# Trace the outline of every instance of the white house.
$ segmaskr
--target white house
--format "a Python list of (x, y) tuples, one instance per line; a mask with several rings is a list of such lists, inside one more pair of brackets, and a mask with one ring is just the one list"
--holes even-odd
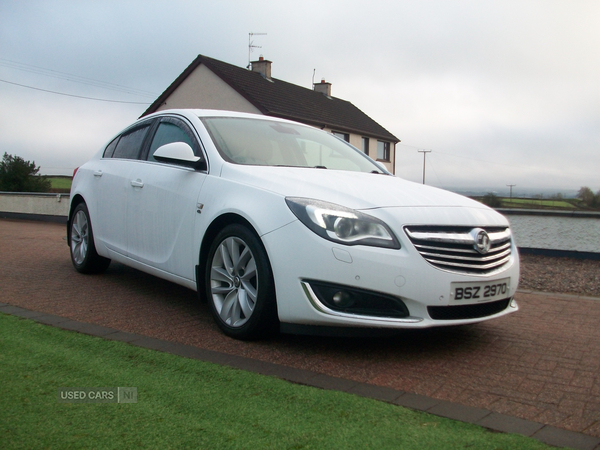
[(390, 172), (394, 172), (397, 138), (350, 102), (331, 96), (331, 84), (324, 80), (315, 84), (312, 90), (271, 77), (271, 62), (262, 58), (251, 63), (251, 70), (235, 66), (200, 54), (151, 105), (142, 116), (165, 109), (184, 108), (196, 108), (228, 110), (261, 114), (293, 120), (318, 127), (339, 136), (385, 165)]

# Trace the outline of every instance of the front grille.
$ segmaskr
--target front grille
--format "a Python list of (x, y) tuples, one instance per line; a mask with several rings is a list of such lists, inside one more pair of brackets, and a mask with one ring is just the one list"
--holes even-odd
[[(509, 227), (490, 227), (482, 228), (460, 227), (424, 226), (407, 226), (405, 230), (409, 238), (417, 250), (426, 261), (438, 268), (455, 272), (464, 273), (487, 274), (501, 267), (509, 261), (511, 256), (511, 233)], [(485, 235), (489, 238), (489, 248), (481, 245), (479, 251), (477, 243), (478, 236)]]
[(480, 318), (490, 316), (498, 313), (506, 309), (509, 305), (510, 299), (502, 300), (486, 303), (466, 305), (448, 306), (429, 306), (427, 309), (431, 318), (435, 320), (455, 320)]

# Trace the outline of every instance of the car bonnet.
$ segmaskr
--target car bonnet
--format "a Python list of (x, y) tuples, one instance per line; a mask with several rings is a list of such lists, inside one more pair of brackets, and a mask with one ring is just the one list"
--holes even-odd
[(489, 209), (482, 204), (466, 197), (436, 188), (407, 181), (391, 175), (311, 168), (278, 167), (225, 164), (220, 176), (245, 185), (266, 190), (287, 197), (302, 197), (322, 200), (361, 210), (394, 207), (467, 207)]

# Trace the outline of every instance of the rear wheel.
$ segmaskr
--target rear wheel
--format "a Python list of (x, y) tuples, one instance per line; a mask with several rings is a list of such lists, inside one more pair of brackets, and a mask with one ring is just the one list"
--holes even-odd
[(90, 219), (89, 212), (85, 203), (80, 203), (75, 208), (71, 217), (70, 230), (70, 250), (72, 263), (76, 270), (86, 274), (103, 272), (110, 265), (110, 260), (98, 255), (95, 248), (92, 227)]
[(264, 337), (277, 331), (278, 321), (273, 276), (268, 257), (258, 237), (246, 227), (238, 224), (226, 226), (215, 238), (208, 253), (205, 276), (206, 295), (215, 321), (226, 335), (239, 339), (253, 339)]

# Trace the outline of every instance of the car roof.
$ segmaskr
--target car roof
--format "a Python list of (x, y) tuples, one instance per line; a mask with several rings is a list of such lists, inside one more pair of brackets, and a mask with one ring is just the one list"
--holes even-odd
[(171, 109), (167, 110), (163, 110), (143, 117), (140, 120), (167, 115), (172, 115), (174, 114), (186, 117), (194, 116), (199, 118), (208, 117), (225, 117), (248, 118), (252, 118), (256, 119), (292, 123), (307, 126), (306, 124), (301, 123), (266, 115), (234, 111), (210, 109)]

